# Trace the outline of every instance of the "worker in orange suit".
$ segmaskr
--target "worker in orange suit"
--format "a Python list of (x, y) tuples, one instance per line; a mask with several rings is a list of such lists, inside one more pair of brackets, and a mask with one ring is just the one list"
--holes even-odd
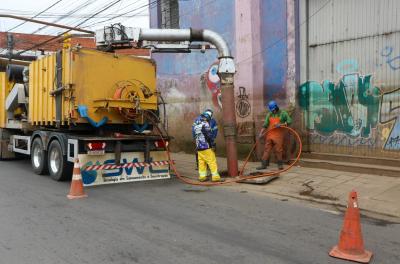
[[(260, 138), (265, 137), (265, 145), (261, 163), (261, 166), (256, 168), (258, 170), (262, 170), (266, 169), (269, 165), (270, 158), (271, 152), (274, 148), (276, 157), (279, 171), (283, 169), (283, 147), (286, 131), (286, 130), (280, 126), (286, 126), (292, 124), (292, 119), (286, 111), (280, 109), (275, 101), (270, 101), (268, 104), (269, 112), (266, 117), (263, 127), (263, 129), (260, 133)], [(268, 132), (265, 134), (266, 130)]]

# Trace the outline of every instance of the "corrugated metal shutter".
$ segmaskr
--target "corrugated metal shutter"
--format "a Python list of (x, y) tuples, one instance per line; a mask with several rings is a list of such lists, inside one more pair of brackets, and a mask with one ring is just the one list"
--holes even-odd
[(301, 6), (303, 9), (300, 23), (304, 22), (301, 31), (301, 63), (306, 64), (301, 75), (301, 85), (299, 89), (299, 104), (303, 111), (303, 123), (308, 135), (308, 146), (310, 151), (376, 156), (400, 157), (400, 20), (398, 12), (400, 8), (400, 1), (394, 0), (333, 0), (304, 0)]

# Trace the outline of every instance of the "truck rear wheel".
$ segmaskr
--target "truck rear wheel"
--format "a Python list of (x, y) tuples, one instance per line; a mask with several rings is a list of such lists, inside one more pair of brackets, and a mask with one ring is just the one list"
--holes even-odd
[(48, 165), (49, 171), (51, 178), (57, 181), (63, 181), (70, 180), (72, 176), (72, 174), (73, 164), (68, 162), (67, 159), (66, 155), (63, 155), (62, 148), (58, 140), (53, 140), (50, 144), (48, 150)]
[(47, 160), (47, 154), (45, 150), (44, 149), (42, 141), (39, 137), (38, 137), (33, 140), (33, 142), (31, 146), (31, 164), (34, 172), (39, 175), (43, 175), (48, 173)]

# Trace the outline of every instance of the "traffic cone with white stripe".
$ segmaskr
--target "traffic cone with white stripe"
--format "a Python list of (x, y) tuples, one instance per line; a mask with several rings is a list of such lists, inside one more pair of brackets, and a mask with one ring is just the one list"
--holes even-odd
[(357, 262), (362, 263), (369, 263), (372, 256), (372, 252), (365, 250), (364, 245), (361, 229), (360, 216), (357, 195), (356, 191), (353, 190), (349, 195), (347, 210), (345, 214), (343, 226), (341, 231), (338, 245), (332, 248), (329, 255), (333, 257)]
[(70, 191), (68, 195), (67, 194), (68, 199), (75, 199), (84, 198), (88, 196), (84, 192), (82, 178), (79, 163), (79, 159), (75, 159), (74, 165), (72, 178)]

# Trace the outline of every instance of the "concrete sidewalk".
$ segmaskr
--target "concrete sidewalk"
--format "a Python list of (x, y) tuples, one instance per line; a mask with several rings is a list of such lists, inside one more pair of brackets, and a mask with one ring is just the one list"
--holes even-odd
[[(281, 174), (279, 178), (265, 185), (235, 184), (228, 184), (229, 187), (265, 195), (286, 197), (335, 206), (339, 210), (343, 211), (346, 207), (349, 192), (354, 189), (358, 192), (359, 200), (359, 205), (363, 212), (368, 214), (385, 216), (400, 219), (400, 177), (389, 177), (322, 169), (318, 169), (296, 166), (287, 172)], [(177, 167), (181, 175), (194, 178), (198, 176), (195, 170), (195, 162), (194, 155), (180, 152), (172, 154), (173, 159), (176, 161)], [(245, 174), (256, 171), (255, 169), (259, 164), (255, 162), (250, 162), (247, 166)], [(218, 158), (219, 168), (220, 172), (226, 170), (226, 158)], [(276, 170), (276, 164), (272, 164), (271, 170)], [(240, 167), (243, 162), (239, 162)]]

